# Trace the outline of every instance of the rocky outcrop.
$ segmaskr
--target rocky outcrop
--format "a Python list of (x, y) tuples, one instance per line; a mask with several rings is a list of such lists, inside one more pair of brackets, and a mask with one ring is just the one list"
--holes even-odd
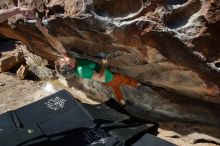
[(143, 119), (155, 121), (168, 122), (176, 121), (190, 123), (201, 123), (205, 124), (219, 127), (220, 118), (218, 118), (220, 107), (216, 104), (206, 103), (189, 98), (187, 100), (186, 97), (178, 95), (165, 91), (162, 89), (153, 89), (147, 86), (143, 86), (136, 89), (129, 89), (129, 87), (122, 87), (122, 89), (126, 99), (130, 103), (124, 108), (131, 113)]
[[(133, 96), (126, 96), (129, 102), (133, 104), (131, 111), (135, 111), (137, 116), (141, 117), (148, 114), (154, 119), (160, 121), (170, 121), (174, 120), (179, 121), (201, 123), (219, 127), (219, 116), (220, 92), (220, 33), (220, 0), (147, 0), (111, 0), (107, 1), (91, 0), (55, 0), (43, 1), (23, 0), (24, 5), (37, 11), (40, 18), (43, 18), (43, 22), (48, 28), (50, 33), (57, 37), (63, 44), (70, 54), (87, 58), (98, 61), (103, 57), (108, 56), (109, 67), (115, 72), (124, 73), (137, 79), (141, 82), (150, 85), (154, 89), (145, 89), (136, 91), (128, 90), (126, 95), (135, 95)], [(12, 38), (20, 40), (27, 45), (28, 50), (46, 59), (50, 62), (55, 61), (60, 55), (49, 43), (41, 33), (35, 28), (33, 20), (22, 21), (15, 18), (10, 20), (10, 25), (6, 24), (0, 24), (0, 34)], [(0, 2), (0, 7), (5, 8), (14, 4), (14, 0)], [(206, 120), (206, 114), (209, 120)], [(132, 93), (139, 93), (142, 95), (136, 94)]]
[[(162, 1), (155, 0), (147, 1), (138, 0), (138, 1), (113, 0), (109, 1), (87, 0), (76, 0), (72, 1), (66, 0), (58, 1), (54, 0), (48, 1), (39, 1), (23, 0), (24, 4), (38, 11), (40, 17), (44, 17), (43, 21), (47, 26), (51, 34), (57, 36), (62, 42), (69, 52), (74, 52), (95, 58), (100, 57), (101, 54), (110, 55), (108, 59), (109, 65), (115, 68), (115, 71), (127, 74), (136, 78), (142, 82), (148, 83), (182, 94), (198, 99), (216, 103), (220, 103), (219, 96), (220, 92), (219, 87), (220, 83), (219, 64), (219, 22), (219, 0), (192, 0), (172, 1), (168, 0)], [(53, 49), (49, 43), (35, 27), (33, 21), (16, 21), (13, 29), (5, 24), (1, 24), (0, 33), (8, 37), (19, 39), (27, 45), (29, 50), (53, 62), (59, 55), (57, 51)], [(13, 5), (13, 1), (8, 1), (8, 5)], [(1, 7), (5, 6), (5, 2), (1, 2)]]
[[(212, 128), (204, 126), (200, 126), (196, 124), (192, 124), (180, 123), (173, 122), (171, 123), (162, 123), (160, 124), (159, 133), (158, 137), (165, 139), (179, 146), (219, 146), (220, 143), (218, 133), (220, 132), (219, 129), (215, 128)], [(173, 129), (177, 129), (175, 131), (171, 130)]]
[(28, 72), (27, 68), (23, 65), (22, 64), (16, 72), (17, 77), (22, 80), (26, 78), (28, 74)]
[(31, 77), (33, 79), (40, 80), (44, 80), (53, 79), (55, 78), (55, 74), (56, 74), (54, 69), (53, 66), (51, 70), (49, 67), (51, 66), (49, 65), (47, 60), (43, 59), (39, 56), (33, 54), (28, 51), (27, 51), (25, 46), (20, 46), (23, 47), (24, 57), (25, 55), (26, 66), (29, 73), (29, 77)]
[(24, 63), (24, 58), (22, 50), (18, 49), (14, 49), (17, 47), (15, 46), (14, 45), (12, 41), (7, 42), (9, 43), (1, 43), (0, 52), (1, 53), (0, 58), (0, 73), (4, 72), (9, 71), (9, 70), (14, 68), (17, 67), (23, 63)]

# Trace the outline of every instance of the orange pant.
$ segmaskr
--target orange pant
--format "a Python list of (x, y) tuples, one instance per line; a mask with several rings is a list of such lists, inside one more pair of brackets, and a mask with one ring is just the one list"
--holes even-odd
[(120, 86), (123, 85), (127, 85), (132, 87), (136, 87), (138, 82), (137, 81), (137, 80), (131, 77), (121, 74), (114, 74), (114, 77), (112, 81), (107, 83), (104, 83), (104, 85), (110, 87), (114, 90), (117, 100), (120, 101), (125, 98), (123, 96), (123, 95), (120, 89)]

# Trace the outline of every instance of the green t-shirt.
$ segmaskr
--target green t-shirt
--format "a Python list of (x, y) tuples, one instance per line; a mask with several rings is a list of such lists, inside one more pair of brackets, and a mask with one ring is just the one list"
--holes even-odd
[[(101, 69), (101, 65), (92, 61), (85, 59), (78, 58), (76, 64), (77, 64), (75, 70), (75, 74), (80, 77), (88, 79), (92, 79), (94, 72), (94, 71), (98, 73), (99, 73), (100, 69)], [(109, 69), (105, 68), (104, 75), (105, 73), (105, 82), (109, 82), (113, 80), (113, 75)]]

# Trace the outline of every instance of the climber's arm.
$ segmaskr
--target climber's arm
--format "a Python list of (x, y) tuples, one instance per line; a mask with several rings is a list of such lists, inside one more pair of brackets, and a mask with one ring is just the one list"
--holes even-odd
[(98, 73), (94, 71), (94, 73), (92, 79), (93, 80), (98, 82), (102, 82), (100, 83), (105, 82), (105, 77), (104, 70), (102, 74)]
[(56, 37), (51, 35), (50, 33), (49, 35), (48, 29), (44, 26), (42, 25), (40, 21), (37, 21), (36, 23), (36, 27), (40, 30), (50, 43), (56, 50), (65, 56), (66, 56), (67, 52), (63, 45), (62, 44)]
[(102, 60), (101, 68), (99, 72), (99, 73), (94, 72), (93, 79), (94, 80), (100, 82), (105, 82), (105, 64), (107, 64), (107, 60), (105, 59)]
[(32, 11), (26, 8), (22, 7), (21, 2), (20, 4), (20, 0), (16, 1), (19, 3), (17, 5), (19, 6), (10, 9), (6, 9), (0, 10), (0, 23), (1, 23), (7, 20), (11, 17), (18, 14), (24, 14), (22, 15), (29, 19), (35, 19), (35, 16), (34, 16)]
[(21, 14), (23, 12), (19, 9), (21, 8), (16, 7), (14, 8), (2, 10), (0, 10), (0, 23), (1, 23), (7, 20), (11, 17), (17, 14)]

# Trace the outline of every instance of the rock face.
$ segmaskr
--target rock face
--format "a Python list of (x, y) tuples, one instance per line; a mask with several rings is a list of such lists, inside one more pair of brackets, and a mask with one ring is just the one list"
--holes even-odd
[[(163, 90), (165, 93), (153, 97), (152, 101), (148, 95), (142, 100), (128, 97), (131, 103), (140, 108), (138, 115), (155, 113), (156, 110), (159, 116), (154, 119), (160, 120), (164, 117), (170, 120), (177, 120), (187, 122), (198, 122), (220, 127), (219, 114), (218, 110), (220, 102), (220, 35), (220, 0), (114, 0), (47, 0), (43, 1), (37, 0), (22, 0), (24, 5), (37, 11), (40, 18), (43, 18), (43, 22), (54, 36), (58, 37), (70, 54), (77, 55), (100, 61), (98, 58), (108, 55), (108, 61), (112, 71), (126, 74), (135, 78), (141, 82)], [(28, 50), (52, 62), (56, 60), (60, 55), (49, 43), (42, 34), (38, 31), (34, 25), (34, 21), (22, 21), (17, 18), (9, 20), (10, 25), (5, 23), (0, 25), (0, 34), (10, 38), (18, 39), (27, 45)], [(13, 0), (5, 0), (0, 2), (0, 8), (6, 8), (15, 5)], [(210, 115), (208, 124), (204, 118), (203, 112)], [(167, 108), (172, 104), (173, 111)]]
[(8, 71), (11, 69), (20, 65), (23, 63), (24, 63), (24, 58), (22, 50), (18, 49), (19, 48), (15, 49), (16, 48), (13, 43), (12, 41), (8, 41), (7, 43), (0, 43), (1, 47), (0, 48), (0, 54), (1, 52), (0, 59), (0, 73)]
[(219, 127), (220, 117), (219, 119), (220, 111), (219, 113), (220, 108), (218, 105), (210, 103), (206, 103), (196, 100), (190, 98), (186, 99), (186, 97), (170, 93), (166, 91), (159, 89), (156, 90), (146, 86), (142, 86), (137, 89), (129, 89), (129, 87), (122, 87), (123, 93), (125, 94), (125, 98), (130, 102), (125, 108), (126, 109), (135, 115), (141, 118), (148, 120), (158, 121), (165, 122), (179, 121), (189, 123), (201, 123), (205, 124)]
[(24, 52), (25, 59), (26, 61), (27, 69), (32, 76), (34, 76), (35, 79), (39, 80), (43, 80), (54, 79), (55, 77), (55, 70), (51, 69), (47, 67), (48, 65), (48, 61), (38, 56), (33, 54), (28, 51), (27, 51), (25, 46), (23, 46), (25, 51)]
[[(219, 87), (220, 83), (220, 70), (219, 66), (220, 62), (219, 58), (220, 52), (219, 34), (220, 30), (219, 26), (220, 22), (219, 12), (220, 0), (177, 0), (173, 1), (169, 0), (152, 0), (148, 1), (140, 0), (131, 0), (128, 2), (125, 0), (112, 0), (108, 1), (90, 0), (64, 0), (58, 1), (54, 0), (46, 1), (38, 1), (24, 0), (23, 4), (38, 11), (40, 16), (45, 18), (43, 21), (47, 26), (51, 34), (57, 36), (68, 50), (80, 53), (94, 58), (100, 56), (100, 54), (111, 55), (108, 59), (110, 65), (116, 68), (117, 72), (125, 73), (136, 78), (141, 81), (147, 83), (198, 99), (216, 103), (220, 103), (220, 91)], [(5, 36), (21, 40), (27, 45), (29, 50), (53, 62), (59, 55), (42, 35), (35, 27), (31, 20), (24, 22), (12, 20), (16, 22), (13, 29), (6, 24), (1, 24), (0, 33)], [(8, 0), (0, 3), (1, 7), (14, 5), (13, 1)]]
[[(220, 132), (219, 129), (214, 128), (210, 129), (210, 127), (203, 126), (199, 126), (196, 124), (191, 124), (177, 123), (174, 122), (167, 124), (168, 123), (164, 124), (165, 123), (160, 124), (159, 134), (158, 137), (165, 139), (179, 146), (219, 146), (219, 139), (220, 141), (218, 134)], [(173, 129), (177, 129), (175, 131), (171, 130)], [(187, 143), (184, 142), (189, 142)]]

